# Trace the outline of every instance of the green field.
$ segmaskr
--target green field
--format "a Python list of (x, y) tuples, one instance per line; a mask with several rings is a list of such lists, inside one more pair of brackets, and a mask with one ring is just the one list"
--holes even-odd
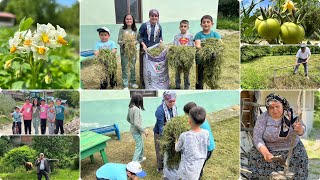
[[(79, 178), (79, 171), (77, 170), (59, 169), (55, 169), (55, 171), (54, 172), (49, 174), (49, 178), (52, 180), (61, 180), (65, 179), (72, 180), (78, 180)], [(0, 174), (0, 179), (11, 180), (17, 180), (15, 179), (24, 180), (36, 180), (37, 178), (37, 174), (35, 170), (27, 172), (19, 172), (3, 174)], [(44, 176), (43, 179), (45, 179)]]
[[(293, 66), (290, 66), (291, 65), (295, 64), (295, 55), (275, 56), (269, 56), (258, 58), (250, 62), (241, 64), (241, 85), (242, 89), (318, 89), (320, 86), (320, 55), (316, 54), (311, 56), (310, 62), (308, 63), (309, 69), (309, 80), (304, 77), (303, 65), (300, 65), (299, 70), (297, 74), (293, 75)], [(288, 65), (289, 67), (283, 69), (277, 70), (274, 77), (274, 70), (277, 68), (283, 67)]]

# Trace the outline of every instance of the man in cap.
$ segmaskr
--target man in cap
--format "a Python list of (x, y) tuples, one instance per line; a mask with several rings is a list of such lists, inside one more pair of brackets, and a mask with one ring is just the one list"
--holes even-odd
[(300, 47), (301, 47), (298, 51), (296, 55), (296, 65), (294, 69), (294, 73), (295, 75), (298, 71), (298, 69), (301, 63), (302, 65), (303, 63), (305, 76), (308, 80), (309, 79), (308, 74), (308, 63), (310, 59), (311, 55), (310, 49), (307, 46), (306, 48), (306, 44), (302, 43)]
[(48, 175), (50, 171), (50, 169), (49, 164), (47, 159), (45, 158), (43, 153), (40, 153), (40, 157), (35, 161), (35, 166), (37, 166), (37, 170), (38, 180), (41, 180), (42, 179), (42, 175), (44, 175), (46, 179), (47, 180), (49, 180), (49, 176)]

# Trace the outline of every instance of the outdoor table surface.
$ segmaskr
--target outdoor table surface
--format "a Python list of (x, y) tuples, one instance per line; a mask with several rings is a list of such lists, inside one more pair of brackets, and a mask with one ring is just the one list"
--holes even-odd
[(107, 136), (103, 135), (90, 131), (84, 131), (86, 132), (81, 132), (80, 137), (80, 143), (81, 159), (83, 159), (90, 156), (91, 162), (95, 162), (93, 155), (94, 153), (99, 152), (100, 152), (102, 158), (104, 163), (106, 163), (108, 162), (106, 152), (105, 154), (105, 149), (107, 146), (107, 140), (108, 142), (111, 138)]

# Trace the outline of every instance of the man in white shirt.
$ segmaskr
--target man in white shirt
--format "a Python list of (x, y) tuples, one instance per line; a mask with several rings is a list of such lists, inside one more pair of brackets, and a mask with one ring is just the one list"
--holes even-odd
[(309, 48), (305, 46), (307, 45), (305, 44), (301, 44), (301, 48), (298, 51), (296, 55), (297, 60), (296, 61), (296, 66), (294, 70), (294, 74), (296, 74), (298, 71), (298, 69), (301, 63), (302, 65), (303, 63), (305, 76), (308, 80), (309, 79), (308, 74), (308, 62), (311, 56), (311, 53)]
[(48, 175), (50, 171), (49, 164), (48, 165), (48, 160), (45, 158), (43, 153), (40, 153), (40, 158), (37, 159), (35, 163), (35, 166), (37, 166), (37, 170), (38, 180), (41, 180), (42, 179), (42, 175), (44, 175), (46, 179), (47, 180), (49, 180), (49, 176)]

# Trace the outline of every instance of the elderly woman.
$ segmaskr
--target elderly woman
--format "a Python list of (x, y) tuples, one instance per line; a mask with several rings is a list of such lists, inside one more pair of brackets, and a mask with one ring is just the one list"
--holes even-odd
[(272, 172), (283, 171), (283, 168), (278, 161), (273, 161), (272, 158), (280, 155), (286, 159), (289, 151), (292, 139), (294, 140), (293, 151), (290, 161), (289, 171), (293, 172), (296, 179), (303, 180), (308, 178), (308, 159), (306, 151), (303, 144), (300, 140), (300, 138), (305, 132), (305, 127), (303, 123), (297, 121), (297, 117), (293, 118), (293, 111), (286, 99), (276, 94), (272, 93), (266, 97), (266, 102), (267, 112), (265, 112), (259, 116), (254, 128), (253, 137), (255, 148), (252, 148), (250, 152), (249, 163), (249, 169), (252, 173), (250, 179), (259, 179), (259, 177), (269, 177)]
[(301, 44), (301, 48), (298, 51), (296, 55), (296, 64), (297, 64), (294, 69), (294, 73), (295, 75), (298, 71), (298, 69), (301, 63), (302, 65), (303, 63), (305, 76), (308, 80), (309, 79), (308, 74), (308, 63), (311, 56), (311, 52), (309, 48), (305, 46), (307, 45), (305, 44)]
[(143, 87), (144, 87), (143, 73), (143, 57), (146, 49), (162, 41), (162, 28), (160, 24), (159, 23), (159, 14), (158, 10), (154, 9), (153, 9), (149, 11), (149, 21), (146, 22), (141, 25), (139, 29), (139, 33), (140, 51), (140, 60), (139, 58), (140, 66), (140, 81)]
[(162, 135), (163, 135), (163, 131), (164, 127), (168, 121), (172, 118), (178, 116), (177, 109), (176, 104), (175, 106), (176, 100), (176, 93), (173, 91), (165, 91), (163, 94), (163, 98), (162, 103), (157, 109), (155, 113), (156, 118), (157, 120), (154, 129), (153, 128), (154, 134), (155, 148), (156, 152), (157, 164), (157, 169), (160, 173), (163, 169), (163, 157), (160, 152), (160, 146), (159, 141)]

